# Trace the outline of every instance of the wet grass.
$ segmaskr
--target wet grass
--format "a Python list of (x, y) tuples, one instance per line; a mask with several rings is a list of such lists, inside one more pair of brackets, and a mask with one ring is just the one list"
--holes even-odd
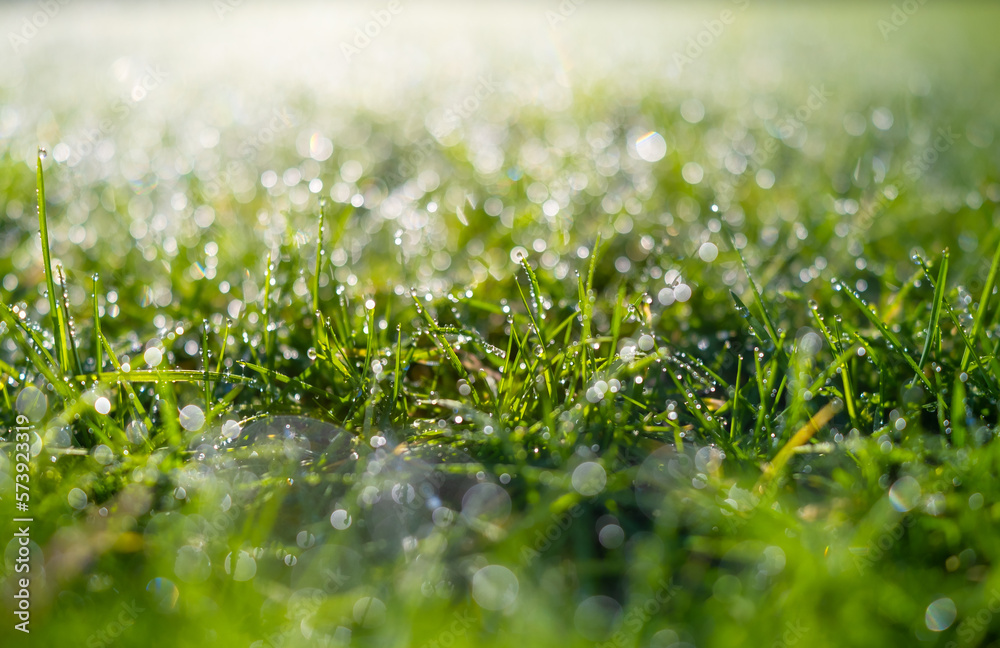
[[(129, 181), (90, 158), (30, 160), (4, 157), (0, 340), (3, 501), (14, 499), (16, 415), (31, 419), (32, 631), (46, 645), (421, 646), (508, 645), (987, 645), (997, 637), (997, 453), (1000, 230), (995, 104), (962, 102), (972, 84), (951, 74), (974, 53), (988, 70), (999, 67), (974, 37), (968, 52), (900, 71), (898, 83), (882, 89), (833, 77), (834, 98), (789, 131), (779, 117), (799, 109), (815, 70), (790, 69), (780, 94), (749, 82), (738, 101), (692, 90), (679, 97), (653, 79), (640, 91), (606, 78), (586, 86), (566, 110), (539, 110), (496, 96), (509, 115), (501, 136), (484, 113), (425, 143), (405, 120), (357, 112), (343, 131), (289, 132), (267, 155), (241, 160), (231, 188), (200, 164), (164, 174), (156, 156), (182, 155), (185, 120), (172, 124), (143, 167), (122, 143)], [(332, 157), (293, 139), (324, 132), (335, 142)], [(932, 148), (939, 123), (960, 133), (945, 151)], [(241, 131), (218, 133), (222, 156), (239, 149)], [(898, 35), (897, 47), (918, 57), (920, 32)], [(665, 138), (665, 154), (637, 144), (651, 130)], [(981, 16), (971, 12), (957, 25), (974, 33)], [(6, 545), (9, 585), (16, 546)], [(772, 139), (776, 152), (753, 157)]]

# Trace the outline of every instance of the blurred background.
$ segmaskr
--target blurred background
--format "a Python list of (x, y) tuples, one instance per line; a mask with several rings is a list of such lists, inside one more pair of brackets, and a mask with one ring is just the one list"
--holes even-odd
[[(2, 49), (0, 138), (8, 186), (3, 242), (17, 269), (24, 271), (37, 250), (23, 244), (32, 228), (30, 174), (39, 142), (50, 151), (51, 199), (66, 216), (52, 228), (57, 255), (87, 256), (99, 234), (124, 257), (127, 250), (177, 263), (205, 263), (183, 252), (213, 224), (230, 225), (272, 247), (288, 225), (310, 230), (320, 198), (364, 209), (365, 227), (332, 258), (343, 283), (379, 258), (362, 255), (368, 245), (407, 260), (406, 268), (384, 267), (379, 275), (444, 289), (452, 281), (503, 276), (517, 264), (448, 223), (464, 210), (484, 213), (484, 224), (511, 247), (546, 246), (548, 267), (578, 245), (565, 237), (631, 227), (614, 219), (663, 224), (662, 211), (692, 222), (716, 205), (726, 221), (743, 227), (740, 197), (761, 192), (748, 227), (771, 242), (796, 211), (836, 212), (842, 221), (891, 233), (901, 218), (917, 229), (936, 230), (936, 223), (904, 211), (888, 224), (864, 215), (915, 181), (942, 189), (915, 200), (930, 213), (950, 212), (993, 191), (980, 162), (991, 154), (998, 107), (983, 90), (998, 62), (990, 48), (961, 45), (986, 42), (995, 8), (989, 3), (843, 3), (694, 3), (514, 2), (282, 3), (219, 1), (169, 3), (4, 3), (2, 11), (8, 46)], [(907, 161), (933, 143), (939, 129), (950, 129), (962, 144), (947, 166)], [(831, 191), (787, 201), (804, 174), (819, 174)], [(669, 198), (639, 212), (656, 187), (668, 189)], [(526, 198), (527, 215), (509, 208), (517, 194)], [(681, 246), (699, 246), (706, 231), (695, 231)]]

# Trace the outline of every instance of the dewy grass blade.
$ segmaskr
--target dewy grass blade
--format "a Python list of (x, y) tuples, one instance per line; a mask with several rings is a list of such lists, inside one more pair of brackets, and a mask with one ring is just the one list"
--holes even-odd
[(542, 368), (544, 381), (546, 386), (546, 395), (550, 400), (552, 397), (552, 385), (549, 373), (548, 358), (546, 349), (547, 343), (541, 327), (540, 315), (536, 317), (532, 311), (531, 307), (521, 288), (520, 284), (517, 284), (518, 291), (523, 303), (525, 304), (531, 324), (531, 328), (535, 333), (539, 340), (539, 344), (537, 348), (540, 350), (535, 364), (541, 364)]
[(939, 323), (941, 312), (941, 308), (944, 297), (949, 259), (949, 254), (946, 248), (942, 255), (939, 272), (934, 291), (931, 317), (928, 325), (925, 342), (918, 365), (920, 367), (924, 366), (935, 340), (939, 335), (940, 326)]
[(70, 358), (72, 362), (72, 368), (76, 374), (82, 374), (83, 370), (74, 333), (74, 327), (69, 314), (68, 305), (69, 301), (68, 294), (66, 287), (66, 279), (61, 266), (57, 268), (61, 296), (60, 305), (60, 321), (63, 325), (66, 331), (66, 340), (68, 344), (69, 351), (71, 351)]
[(758, 391), (758, 413), (754, 428), (753, 439), (758, 443), (766, 437), (767, 433), (767, 397), (769, 390), (765, 382), (764, 373), (760, 361), (761, 354), (755, 349), (753, 355), (754, 361), (755, 375)]
[(579, 303), (582, 316), (582, 332), (579, 347), (581, 351), (581, 362), (583, 382), (585, 385), (596, 370), (596, 357), (592, 368), (590, 364), (591, 352), (591, 340), (593, 320), (593, 285), (597, 262), (601, 247), (602, 239), (599, 234), (591, 252), (591, 258), (588, 267), (586, 283), (579, 282)]
[[(844, 398), (847, 411), (853, 425), (857, 428), (857, 410), (854, 400), (854, 393), (851, 376), (850, 357), (854, 355), (854, 350), (850, 348), (848, 356), (844, 358), (841, 374), (844, 391)], [(836, 336), (830, 330), (821, 316), (817, 304), (813, 301), (810, 306), (814, 321), (834, 352), (843, 355), (845, 352), (843, 344), (839, 336), (839, 330)]]
[[(453, 347), (444, 334), (438, 334), (438, 324), (428, 310), (420, 302), (416, 295), (411, 293), (411, 296), (418, 312), (424, 319), (428, 326), (428, 334), (438, 347), (447, 356), (456, 372), (460, 376), (468, 378), (468, 375)], [(469, 385), (472, 387), (470, 394), (477, 405), (481, 404), (476, 386)]]
[(730, 291), (730, 294), (736, 304), (738, 312), (744, 316), (747, 321), (750, 328), (750, 332), (762, 345), (766, 345), (767, 339), (761, 335), (766, 332), (766, 327), (760, 321), (749, 309), (738, 295), (734, 291)]
[(221, 373), (222, 368), (228, 344), (228, 342), (232, 321), (227, 318), (225, 328), (222, 337), (222, 345), (216, 365), (216, 373)]
[(68, 384), (66, 380), (56, 374), (54, 363), (50, 357), (44, 357), (36, 348), (44, 352), (45, 348), (40, 346), (39, 341), (33, 339), (33, 343), (29, 343), (25, 337), (26, 333), (30, 337), (31, 330), (14, 314), (4, 302), (0, 301), (0, 319), (7, 323), (8, 330), (7, 334), (13, 337), (15, 342), (35, 369), (42, 374), (62, 397), (68, 399), (76, 397), (75, 390)]
[[(983, 329), (988, 316), (988, 308), (996, 282), (997, 276), (1000, 269), (1000, 246), (998, 246), (994, 254), (990, 270), (985, 283), (975, 319), (972, 333), (970, 337), (974, 344), (977, 342)], [(963, 355), (960, 367), (962, 371), (966, 371), (973, 353), (968, 347)], [(1000, 307), (996, 310), (1000, 314)]]
[(532, 306), (528, 306), (527, 301), (525, 301), (526, 304), (538, 331), (540, 339), (545, 343), (544, 338), (540, 329), (540, 322), (545, 318), (545, 308), (538, 279), (534, 271), (528, 262), (526, 256), (520, 257), (520, 264), (528, 277), (534, 313), (531, 312)]
[(619, 288), (612, 315), (611, 334), (611, 341), (606, 359), (601, 368), (603, 370), (611, 366), (617, 355), (618, 342), (621, 329), (622, 320), (624, 315), (624, 304), (626, 296), (626, 287), (622, 284)]
[(211, 380), (209, 376), (210, 372), (209, 341), (209, 323), (207, 319), (203, 319), (202, 324), (202, 359), (204, 378), (203, 385), (206, 408), (211, 401), (211, 395), (213, 388)]
[(399, 396), (402, 379), (402, 331), (401, 326), (397, 325), (397, 330), (396, 351), (394, 361), (393, 390), (393, 406), (394, 408)]
[(955, 376), (950, 415), (950, 422), (952, 430), (952, 442), (955, 446), (960, 448), (965, 446), (966, 442), (966, 420), (967, 416), (966, 393), (965, 385), (960, 376)]
[(733, 392), (733, 411), (731, 416), (730, 429), (730, 443), (733, 444), (737, 441), (736, 433), (741, 424), (740, 395), (739, 393), (742, 374), (743, 358), (742, 353), (738, 356), (736, 380)]
[[(117, 379), (121, 380), (121, 384), (129, 398), (128, 401), (133, 408), (137, 419), (142, 420), (148, 431), (152, 432), (153, 428), (153, 424), (151, 418), (142, 404), (131, 382), (134, 378), (130, 372), (124, 372), (123, 367), (107, 339), (99, 332), (100, 341), (105, 350), (112, 365), (118, 373)], [(102, 378), (107, 379), (107, 374)], [(146, 443), (150, 443), (148, 439)]]
[(736, 252), (742, 267), (746, 275), (756, 304), (761, 313), (766, 330), (779, 354), (783, 353), (782, 342), (777, 332), (777, 330), (765, 306), (760, 292), (751, 274), (747, 263), (740, 250), (735, 243), (735, 239), (731, 235), (730, 239), (732, 247)]
[(100, 309), (98, 296), (99, 292), (99, 276), (96, 272), (92, 277), (93, 281), (93, 324), (95, 369), (95, 373), (99, 381), (103, 367), (103, 350), (101, 342), (101, 332)]
[(274, 263), (272, 259), (273, 250), (268, 252), (265, 274), (265, 282), (262, 299), (261, 318), (263, 327), (264, 355), (263, 363), (268, 371), (262, 374), (264, 379), (269, 402), (273, 400), (272, 384), (270, 378), (274, 370), (273, 339), (270, 316), (271, 289), (273, 281)]
[(43, 269), (45, 277), (50, 316), (53, 326), (53, 335), (55, 339), (55, 349), (59, 364), (59, 368), (62, 375), (68, 374), (70, 370), (70, 361), (67, 346), (67, 334), (66, 325), (62, 317), (62, 311), (58, 306), (57, 301), (49, 241), (44, 180), (42, 161), (46, 156), (46, 150), (39, 147), (36, 164), (37, 210), (38, 215), (43, 262)]
[[(320, 310), (319, 303), (319, 298), (320, 278), (323, 268), (324, 255), (323, 242), (325, 227), (325, 221), (326, 201), (325, 199), (320, 202), (320, 208), (317, 231), (316, 257), (315, 262), (312, 286), (312, 312), (315, 313)], [(319, 322), (315, 323), (314, 336), (318, 334), (316, 331), (323, 325)]]
[(917, 363), (906, 350), (895, 335), (879, 317), (870, 306), (864, 302), (847, 286), (840, 282), (836, 282), (837, 289), (847, 295), (848, 299), (860, 309), (866, 317), (880, 332), (887, 341), (893, 346), (893, 350), (901, 356), (913, 370), (917, 376), (929, 390), (934, 391), (932, 386)]

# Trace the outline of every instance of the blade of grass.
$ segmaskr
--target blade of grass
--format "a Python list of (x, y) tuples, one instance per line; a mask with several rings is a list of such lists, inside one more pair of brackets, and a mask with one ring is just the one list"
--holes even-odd
[(222, 338), (222, 345), (216, 365), (216, 372), (217, 374), (221, 373), (222, 367), (228, 344), (229, 334), (232, 322), (231, 319), (227, 318), (226, 325)]
[(60, 318), (65, 324), (68, 347), (71, 352), (70, 358), (74, 372), (78, 374), (82, 374), (83, 370), (74, 334), (74, 330), (68, 309), (68, 296), (65, 277), (62, 267), (60, 265), (57, 270), (61, 295), (60, 306), (61, 311)]
[[(427, 309), (420, 302), (415, 293), (411, 293), (418, 312), (429, 326), (428, 334), (438, 347), (447, 356), (456, 372), (467, 379), (468, 375), (453, 347), (444, 334), (439, 335), (434, 331), (439, 327)], [(481, 404), (477, 388), (474, 384), (470, 382), (470, 386), (471, 390), (470, 394), (477, 405)]]
[(202, 358), (204, 377), (203, 383), (204, 391), (204, 396), (206, 408), (211, 401), (211, 395), (213, 388), (209, 374), (210, 361), (209, 354), (209, 323), (207, 319), (203, 319), (202, 352)]
[(956, 376), (953, 390), (951, 408), (951, 417), (952, 441), (955, 446), (960, 448), (965, 446), (966, 442), (966, 392), (965, 385), (960, 376)]
[[(1000, 268), (1000, 246), (998, 246), (995, 252), (987, 279), (984, 285), (982, 296), (977, 310), (972, 333), (970, 336), (974, 343), (980, 336), (986, 322), (989, 304)], [(973, 350), (967, 348), (963, 355), (960, 367), (962, 371), (966, 371), (970, 360), (973, 354)]]
[(95, 273), (93, 276), (93, 317), (94, 321), (93, 326), (94, 342), (95, 372), (100, 380), (103, 364), (103, 349), (101, 343), (101, 338), (102, 334), (101, 329), (100, 312), (98, 296), (99, 292), (99, 275)]
[(748, 265), (739, 248), (736, 246), (735, 239), (731, 236), (732, 247), (736, 252), (746, 275), (756, 304), (762, 315), (765, 328), (772, 341), (779, 353), (783, 353), (782, 342), (778, 335), (777, 331), (764, 304), (761, 294), (750, 272)]
[(394, 408), (399, 396), (402, 379), (402, 342), (401, 325), (397, 325), (396, 357), (394, 365), (393, 396), (392, 407)]
[(741, 381), (742, 373), (743, 355), (738, 356), (737, 372), (733, 400), (733, 411), (731, 419), (730, 432), (730, 443), (735, 443), (736, 439), (736, 431), (740, 425), (741, 411), (739, 405), (740, 401), (739, 394), (739, 386)]
[(945, 286), (949, 260), (949, 254), (946, 248), (942, 255), (938, 277), (934, 289), (931, 318), (928, 325), (924, 346), (918, 364), (919, 367), (923, 367), (928, 357), (934, 341), (939, 336), (939, 323), (942, 303), (944, 298)]
[(760, 493), (765, 491), (768, 484), (776, 478), (794, 452), (796, 448), (805, 444), (821, 429), (827, 424), (840, 409), (840, 401), (830, 401), (806, 422), (782, 448), (772, 461), (767, 465), (762, 476), (755, 487), (755, 491)]
[(272, 401), (272, 393), (270, 376), (274, 369), (274, 353), (273, 355), (270, 315), (270, 300), (274, 264), (272, 260), (272, 251), (269, 250), (267, 260), (261, 317), (263, 326), (264, 356), (264, 362), (269, 371), (263, 375), (267, 392), (269, 406)]
[[(849, 418), (854, 426), (857, 427), (857, 409), (855, 405), (851, 374), (847, 361), (850, 357), (849, 355), (844, 361), (844, 368), (841, 372), (841, 376), (844, 387), (844, 399)], [(814, 320), (830, 346), (837, 353), (843, 354), (844, 350), (842, 342), (839, 336), (832, 333), (819, 313), (817, 303), (811, 302), (810, 307)]]
[(927, 388), (933, 392), (933, 387), (927, 379), (920, 367), (913, 359), (895, 335), (879, 317), (874, 309), (861, 300), (849, 287), (840, 282), (836, 282), (837, 289), (846, 294), (849, 300), (864, 313), (866, 317), (892, 345), (894, 350), (900, 355), (914, 371), (916, 375), (924, 384)]
[[(142, 420), (151, 436), (153, 429), (153, 425), (150, 417), (142, 404), (131, 383), (132, 377), (130, 372), (123, 372), (123, 368), (105, 336), (99, 332), (100, 340), (108, 355), (109, 360), (118, 373), (120, 377), (116, 377), (116, 383), (119, 379), (129, 398), (128, 400), (137, 418)], [(148, 437), (146, 441), (148, 447), (152, 447), (151, 441)], [(102, 374), (102, 379), (108, 379), (109, 373)]]
[(54, 364), (50, 356), (47, 360), (35, 348), (45, 350), (39, 345), (39, 341), (34, 340), (34, 344), (29, 344), (25, 336), (25, 332), (31, 332), (20, 319), (9, 308), (4, 302), (0, 301), (0, 318), (8, 324), (8, 332), (34, 367), (53, 385), (58, 393), (64, 398), (70, 399), (78, 396), (73, 388), (62, 378), (57, 376)]
[[(324, 233), (324, 223), (326, 207), (326, 199), (320, 201), (320, 209), (318, 223), (317, 235), (316, 256), (312, 289), (312, 313), (319, 311), (319, 282), (323, 267), (324, 255), (323, 243)], [(316, 327), (319, 328), (320, 324), (318, 321)], [(316, 334), (314, 329), (314, 336)]]
[(593, 309), (592, 296), (594, 276), (596, 271), (596, 265), (602, 240), (599, 234), (591, 254), (591, 258), (588, 268), (586, 283), (578, 278), (579, 300), (579, 306), (582, 317), (582, 331), (578, 346), (581, 351), (581, 370), (585, 385), (596, 372), (596, 360), (592, 372), (590, 368), (591, 348), (590, 340), (593, 315)]
[(55, 351), (59, 364), (60, 374), (65, 375), (70, 371), (70, 362), (66, 343), (67, 337), (66, 324), (62, 317), (62, 310), (58, 307), (57, 302), (49, 242), (44, 179), (42, 161), (46, 155), (44, 148), (39, 148), (36, 163), (37, 206), (43, 259), (43, 269), (45, 277), (49, 308), (49, 314), (53, 324), (53, 335), (55, 339)]

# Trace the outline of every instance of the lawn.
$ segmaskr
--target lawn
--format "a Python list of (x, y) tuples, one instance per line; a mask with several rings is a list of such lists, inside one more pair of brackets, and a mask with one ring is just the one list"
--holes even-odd
[(658, 648), (733, 646), (988, 646), (1000, 641), (1000, 454), (996, 440), (1000, 391), (1000, 97), (999, 7), (986, 3), (621, 3), (245, 2), (101, 4), (82, 2), (4, 5), (9, 46), (0, 56), (0, 491), (2, 645), (320, 647), (600, 646)]

